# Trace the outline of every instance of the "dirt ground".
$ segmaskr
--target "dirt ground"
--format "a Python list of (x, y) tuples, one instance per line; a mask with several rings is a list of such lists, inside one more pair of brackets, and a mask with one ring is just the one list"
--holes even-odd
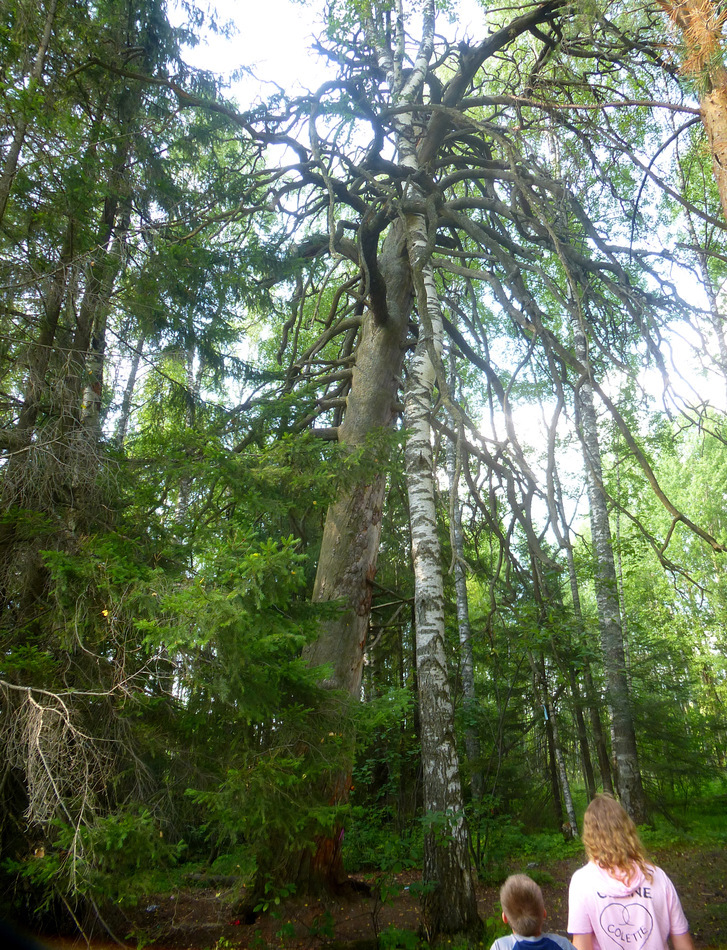
[[(398, 894), (385, 905), (362, 892), (336, 900), (315, 901), (298, 898), (287, 901), (249, 923), (235, 916), (234, 905), (230, 904), (231, 891), (216, 887), (196, 886), (167, 897), (152, 896), (113, 921), (114, 936), (126, 947), (137, 947), (137, 941), (127, 937), (135, 933), (143, 945), (159, 950), (298, 950), (376, 950), (376, 935), (389, 927), (415, 932), (419, 925), (418, 899), (408, 891), (414, 879), (409, 875), (398, 878)], [(697, 950), (727, 950), (727, 850), (702, 850), (656, 853), (653, 858), (664, 868), (675, 883), (688, 918)], [(582, 863), (576, 858), (537, 867), (514, 867), (510, 870), (529, 872), (540, 877), (548, 911), (548, 929), (565, 935), (568, 881), (573, 871)], [(485, 919), (498, 916), (498, 887), (478, 886), (480, 916)], [(42, 939), (52, 950), (68, 950), (88, 946), (85, 940), (52, 939), (46, 935)], [(120, 943), (102, 940), (92, 942), (94, 950), (118, 947)], [(372, 885), (375, 878), (363, 875), (353, 879)], [(409, 941), (398, 945), (410, 948)]]

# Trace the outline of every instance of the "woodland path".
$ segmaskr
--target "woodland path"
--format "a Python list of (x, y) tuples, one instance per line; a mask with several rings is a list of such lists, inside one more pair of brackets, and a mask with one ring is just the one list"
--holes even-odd
[[(418, 900), (409, 894), (408, 885), (417, 879), (410, 873), (398, 877), (398, 895), (384, 906), (362, 894), (326, 901), (292, 899), (276, 907), (276, 915), (265, 914), (249, 925), (235, 917), (224, 890), (201, 886), (178, 892), (174, 897), (150, 897), (116, 924), (116, 934), (122, 936), (121, 926), (146, 933), (145, 946), (154, 950), (341, 950), (375, 950), (375, 934), (389, 927), (416, 932), (419, 923)], [(654, 853), (653, 857), (675, 882), (692, 929), (696, 950), (727, 950), (727, 848), (686, 848)], [(577, 857), (534, 867), (512, 867), (512, 871), (530, 871), (548, 882), (542, 884), (548, 915), (548, 929), (565, 934), (568, 882), (573, 871), (582, 863)], [(484, 920), (497, 916), (498, 886), (478, 885), (479, 911)], [(84, 942), (46, 936), (42, 939), (51, 950), (75, 950), (88, 945)], [(92, 943), (93, 950), (107, 950), (120, 944), (101, 941)], [(371, 884), (376, 878), (361, 874), (353, 879)], [(124, 946), (136, 947), (132, 940)]]

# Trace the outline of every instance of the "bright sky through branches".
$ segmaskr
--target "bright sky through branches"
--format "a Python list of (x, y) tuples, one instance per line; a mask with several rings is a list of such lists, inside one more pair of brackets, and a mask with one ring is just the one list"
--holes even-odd
[[(335, 67), (312, 50), (315, 37), (324, 33), (325, 0), (268, 0), (254, 4), (249, 0), (218, 0), (215, 6), (219, 23), (231, 22), (235, 28), (229, 37), (211, 34), (203, 27), (200, 45), (186, 52), (186, 58), (191, 65), (229, 77), (241, 69), (251, 71), (232, 83), (230, 93), (243, 110), (258, 100), (265, 100), (279, 89), (295, 94), (307, 89), (315, 89), (332, 76)], [(665, 357), (676, 393), (664, 394), (662, 378), (655, 368), (644, 369), (640, 381), (655, 403), (679, 411), (682, 402), (689, 406), (698, 405), (702, 399), (721, 408), (725, 404), (724, 381), (701, 369), (692, 354), (699, 353), (701, 341), (684, 326), (683, 331), (690, 340), (678, 341), (667, 335)], [(486, 10), (475, 0), (452, 0), (453, 15), (439, 14), (437, 31), (455, 41), (467, 37), (476, 42), (488, 33)], [(685, 288), (682, 276), (675, 274), (675, 280), (685, 298), (704, 305), (693, 285)], [(183, 17), (176, 0), (172, 0), (171, 18), (179, 23)], [(539, 428), (532, 419), (529, 428)], [(617, 389), (620, 382), (612, 380)], [(711, 340), (705, 349), (713, 347)]]
[[(260, 3), (219, 0), (215, 5), (220, 23), (230, 21), (237, 31), (228, 37), (209, 35), (195, 48), (187, 51), (185, 58), (191, 65), (229, 76), (242, 67), (251, 70), (254, 79), (249, 76), (233, 83), (233, 94), (243, 108), (258, 98), (265, 99), (279, 88), (292, 92), (315, 88), (332, 75), (334, 67), (311, 49), (315, 36), (323, 33), (324, 0), (308, 0), (304, 3), (293, 0), (266, 0)], [(454, 0), (452, 7), (456, 14), (452, 23), (447, 13), (439, 17), (438, 30), (452, 39), (480, 36), (485, 30), (485, 13), (475, 0)], [(182, 18), (177, 4), (173, 3), (170, 15), (174, 21)]]

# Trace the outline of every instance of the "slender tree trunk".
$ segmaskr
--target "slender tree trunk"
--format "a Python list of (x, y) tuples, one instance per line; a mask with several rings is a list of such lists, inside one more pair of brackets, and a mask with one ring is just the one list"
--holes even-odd
[(567, 830), (568, 837), (574, 838), (578, 836), (578, 828), (568, 776), (554, 706), (550, 697), (543, 654), (541, 654), (537, 663), (531, 653), (530, 660), (536, 682), (540, 684), (540, 692), (543, 708), (551, 729), (552, 744), (559, 782), (567, 817), (567, 822), (561, 822), (561, 827)]
[[(580, 380), (576, 395), (579, 430), (582, 443), (589, 501), (592, 539), (596, 568), (594, 581), (609, 703), (612, 710), (612, 721), (619, 790), (625, 808), (637, 823), (647, 819), (647, 807), (641, 779), (626, 670), (618, 593), (618, 587), (606, 497), (603, 488), (603, 478), (595, 408), (590, 380), (585, 378)], [(585, 332), (577, 317), (574, 321), (575, 350), (579, 361), (586, 367), (590, 367)]]
[(130, 422), (133, 395), (136, 384), (140, 363), (146, 338), (146, 333), (142, 331), (132, 352), (129, 374), (122, 399), (119, 418), (114, 438), (118, 447), (122, 448), (125, 442)]
[[(479, 801), (483, 798), (484, 780), (480, 763), (480, 746), (478, 733), (473, 721), (477, 703), (475, 694), (474, 665), (464, 554), (464, 544), (462, 526), (462, 507), (459, 499), (456, 445), (450, 440), (447, 444), (447, 465), (450, 488), (450, 521), (460, 649), (460, 670), (463, 698), (463, 713), (465, 721), (465, 749), (469, 765), (472, 800)], [(454, 356), (450, 356), (450, 371), (451, 387), (454, 391), (455, 374)]]
[[(557, 472), (554, 472), (555, 494), (557, 517), (561, 524), (560, 531), (562, 538), (562, 544), (565, 549), (576, 630), (582, 639), (585, 635), (585, 627), (581, 606), (580, 595), (568, 520), (566, 516), (561, 484)], [(596, 793), (596, 787), (583, 712), (582, 697), (576, 673), (571, 662), (567, 661), (569, 680), (574, 703), (574, 713), (576, 721), (582, 765), (588, 798), (592, 800)], [(613, 792), (607, 751), (603, 745), (603, 733), (598, 708), (591, 702), (590, 695), (587, 689), (587, 704), (590, 714), (601, 774), (601, 781), (604, 791)], [(584, 659), (584, 675), (590, 682), (590, 672), (586, 673), (588, 669), (588, 660)]]
[[(72, 426), (78, 427), (84, 412), (82, 406), (85, 381), (90, 380), (98, 385), (98, 399), (100, 408), (100, 387), (102, 380), (103, 354), (105, 347), (105, 324), (109, 303), (122, 263), (122, 247), (128, 225), (128, 213), (119, 215), (119, 206), (128, 193), (127, 172), (132, 140), (130, 131), (140, 103), (139, 95), (126, 94), (118, 107), (124, 118), (113, 164), (107, 182), (108, 193), (105, 199), (98, 230), (95, 253), (86, 270), (86, 283), (74, 331), (66, 383), (68, 414)], [(92, 365), (89, 376), (89, 359)]]
[[(454, 728), (454, 715), (444, 644), (444, 597), (442, 564), (437, 528), (431, 422), (432, 398), (437, 372), (443, 380), (442, 354), (443, 320), (431, 257), (427, 220), (423, 214), (414, 213), (406, 216), (406, 237), (409, 265), (416, 297), (419, 320), (419, 336), (409, 371), (405, 402), (405, 425), (409, 434), (405, 449), (414, 578), (416, 661), (418, 682), (426, 829), (423, 880), (428, 890), (423, 899), (422, 921), (426, 939), (433, 940), (440, 934), (473, 933), (481, 931), (471, 868), (468, 828), (466, 824)], [(398, 103), (410, 105), (419, 98), (433, 51), (435, 14), (433, 0), (427, 0), (423, 14), (422, 40), (410, 75), (398, 90)], [(413, 111), (399, 117), (399, 160), (413, 175), (421, 170), (416, 150), (417, 131)], [(406, 197), (417, 203), (425, 200), (417, 184), (406, 185)], [(395, 89), (396, 76), (403, 63), (389, 62), (389, 81)], [(403, 34), (399, 48), (404, 49)]]
[(575, 671), (569, 662), (568, 669), (568, 676), (573, 705), (573, 711), (576, 727), (582, 771), (588, 799), (592, 800), (596, 793), (596, 787), (585, 720), (583, 713), (583, 698)]
[(416, 281), (424, 286), (417, 295), (422, 319), (417, 347), (410, 370), (405, 405), (405, 422), (409, 434), (405, 451), (414, 565), (417, 668), (422, 736), (422, 764), (424, 776), (425, 817), (430, 824), (425, 837), (424, 884), (432, 888), (423, 901), (424, 932), (430, 941), (440, 933), (470, 932), (480, 926), (470, 865), (469, 840), (465, 819), (454, 730), (454, 711), (449, 687), (444, 640), (444, 599), (441, 554), (438, 542), (430, 416), (435, 373), (430, 351), (442, 352), (442, 323), (432, 267), (428, 265), (425, 222), (412, 221), (410, 251)]
[[(0, 223), (3, 220), (12, 186), (15, 176), (22, 147), (29, 123), (28, 117), (22, 114), (17, 117), (14, 135), (7, 152), (0, 177)], [(50, 42), (57, 5), (57, 0), (50, 0), (46, 12), (43, 32), (28, 83), (28, 94), (32, 93), (38, 88), (43, 72), (46, 56)]]
[(85, 430), (97, 444), (101, 438), (101, 426), (102, 398), (104, 382), (107, 324), (113, 288), (123, 267), (125, 253), (126, 235), (129, 223), (129, 215), (127, 211), (113, 241), (110, 253), (110, 264), (104, 276), (104, 282), (95, 316), (85, 374), (86, 380), (82, 397), (81, 414), (82, 423)]
[(584, 680), (586, 688), (586, 695), (590, 721), (596, 747), (601, 783), (603, 791), (613, 795), (615, 791), (612, 774), (611, 764), (606, 737), (600, 713), (600, 704), (590, 668), (590, 664), (587, 660), (584, 669)]
[[(546, 764), (551, 787), (554, 817), (560, 829), (563, 825), (564, 818), (556, 751), (556, 745), (552, 720), (545, 705), (541, 701), (540, 708), (543, 714), (546, 740)], [(534, 686), (537, 681), (534, 674)]]

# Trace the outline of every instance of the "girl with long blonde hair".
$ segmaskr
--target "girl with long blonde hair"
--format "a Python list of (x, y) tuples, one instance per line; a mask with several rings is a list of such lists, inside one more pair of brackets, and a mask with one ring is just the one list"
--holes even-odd
[(621, 805), (611, 795), (603, 794), (595, 797), (585, 812), (582, 838), (589, 863), (574, 873), (570, 883), (568, 931), (577, 950), (667, 950), (667, 939), (671, 939), (674, 950), (695, 950), (675, 887), (663, 870), (648, 862), (635, 825)]

